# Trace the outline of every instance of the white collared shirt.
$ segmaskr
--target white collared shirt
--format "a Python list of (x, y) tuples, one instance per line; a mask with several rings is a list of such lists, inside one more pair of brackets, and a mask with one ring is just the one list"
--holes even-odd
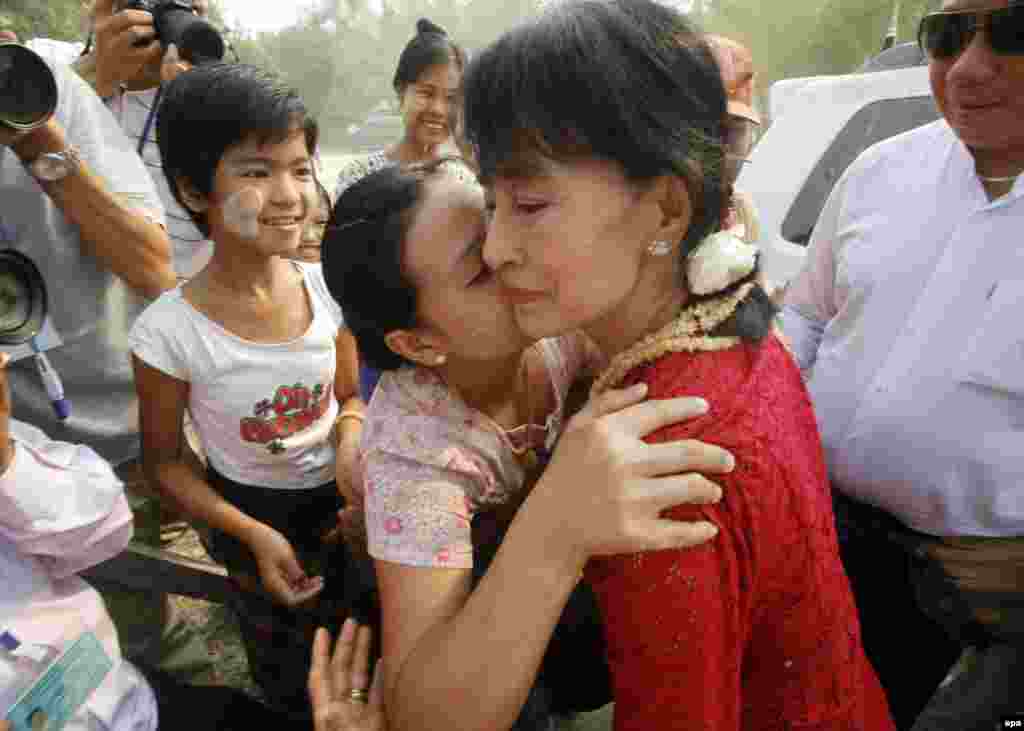
[(933, 535), (1024, 535), (1024, 178), (1018, 180), (1010, 193), (990, 203), (975, 172), (973, 157), (943, 119), (882, 143), (864, 152), (837, 184), (815, 228), (803, 272), (790, 285), (782, 323), (803, 370), (815, 406), (833, 484), (851, 496), (883, 508), (913, 528)]

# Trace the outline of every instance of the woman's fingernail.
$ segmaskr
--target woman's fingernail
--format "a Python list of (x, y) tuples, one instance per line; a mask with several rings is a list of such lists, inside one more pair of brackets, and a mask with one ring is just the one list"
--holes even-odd
[(704, 523), (703, 525), (708, 539), (715, 537), (718, 534), (719, 530), (717, 526), (711, 523)]
[(351, 641), (354, 637), (356, 629), (355, 621), (351, 618), (347, 618), (344, 622), (341, 633), (341, 639), (347, 641)]
[(731, 472), (735, 468), (736, 464), (735, 459), (730, 453), (725, 453), (722, 459), (722, 463), (726, 470)]
[(630, 391), (638, 395), (642, 395), (646, 393), (648, 386), (645, 382), (639, 382), (631, 387)]
[(705, 414), (709, 411), (710, 407), (709, 403), (705, 400), (701, 398), (696, 398), (694, 401), (695, 411), (699, 414)]

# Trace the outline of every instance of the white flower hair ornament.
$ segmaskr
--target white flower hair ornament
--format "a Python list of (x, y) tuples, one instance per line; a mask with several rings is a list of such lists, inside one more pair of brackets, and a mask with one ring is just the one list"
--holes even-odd
[(758, 248), (747, 243), (734, 234), (727, 231), (721, 231), (706, 237), (688, 258), (687, 269), (687, 279), (692, 293), (698, 295), (706, 295), (721, 291), (750, 275), (755, 270)]

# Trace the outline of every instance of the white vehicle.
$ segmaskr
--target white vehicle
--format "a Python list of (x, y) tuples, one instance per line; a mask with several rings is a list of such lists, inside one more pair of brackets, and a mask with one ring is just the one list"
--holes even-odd
[[(936, 119), (938, 115), (930, 90), (927, 68), (918, 54), (914, 66), (844, 75), (801, 78), (777, 82), (770, 88), (770, 125), (756, 145), (736, 184), (751, 196), (760, 216), (761, 232), (758, 244), (762, 252), (761, 265), (770, 288), (784, 285), (800, 271), (813, 228), (831, 190), (846, 168), (863, 150), (877, 142)], [(884, 56), (898, 57), (897, 65), (905, 64), (909, 43), (889, 50), (866, 64), (865, 68), (885, 67)]]

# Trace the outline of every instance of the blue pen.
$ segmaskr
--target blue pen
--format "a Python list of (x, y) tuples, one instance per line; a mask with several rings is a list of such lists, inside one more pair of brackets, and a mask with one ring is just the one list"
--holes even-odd
[(30, 342), (32, 348), (37, 369), (58, 420), (65, 421), (71, 414), (71, 404), (65, 397), (62, 383), (58, 373), (52, 366), (45, 353), (41, 352), (34, 336)]

